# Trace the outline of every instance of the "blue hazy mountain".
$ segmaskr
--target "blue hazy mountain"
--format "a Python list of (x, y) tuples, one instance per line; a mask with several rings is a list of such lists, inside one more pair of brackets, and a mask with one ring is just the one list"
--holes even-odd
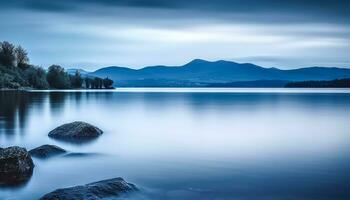
[(125, 67), (119, 67), (115, 66), (102, 68), (89, 74), (90, 76), (108, 77), (114, 80), (117, 85), (122, 86), (201, 86), (212, 85), (218, 83), (249, 82), (254, 81), (261, 84), (261, 81), (269, 82), (275, 85), (284, 81), (328, 80), (347, 78), (350, 78), (350, 69), (345, 68), (325, 67), (313, 67), (285, 70), (274, 68), (266, 68), (249, 63), (239, 63), (221, 60), (213, 62), (199, 59), (196, 59), (182, 66), (152, 66), (139, 69), (133, 69)]

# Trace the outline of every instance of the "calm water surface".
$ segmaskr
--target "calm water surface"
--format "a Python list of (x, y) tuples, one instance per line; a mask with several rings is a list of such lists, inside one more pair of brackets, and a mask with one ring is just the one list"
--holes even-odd
[[(131, 199), (260, 199), (266, 200), (295, 199), (350, 199), (350, 90), (342, 90), (244, 89), (178, 89), (174, 88), (160, 89), (137, 88), (139, 89), (120, 89), (113, 91), (34, 91), (27, 92), (0, 91), (0, 147), (18, 145), (30, 149), (45, 144), (55, 144), (72, 152), (93, 153), (97, 155), (81, 157), (57, 157), (46, 160), (34, 159), (35, 165), (34, 174), (28, 183), (20, 187), (8, 188), (0, 188), (0, 199), (37, 199), (44, 194), (55, 189), (117, 177), (122, 177), (128, 181), (137, 185), (141, 190), (140, 194), (132, 196)], [(78, 120), (91, 123), (104, 130), (104, 134), (94, 142), (79, 145), (60, 142), (47, 137), (48, 132), (61, 124)]]

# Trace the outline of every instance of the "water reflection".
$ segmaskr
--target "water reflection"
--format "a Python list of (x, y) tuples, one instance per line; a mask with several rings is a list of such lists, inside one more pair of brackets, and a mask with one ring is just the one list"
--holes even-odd
[[(34, 199), (53, 189), (121, 176), (142, 188), (144, 196), (134, 198), (157, 199), (330, 199), (348, 199), (350, 188), (350, 137), (349, 133), (350, 93), (312, 92), (259, 92), (229, 91), (217, 93), (200, 90), (193, 92), (159, 92), (131, 91), (115, 92), (111, 91), (87, 92), (72, 91), (68, 92), (0, 92), (0, 146), (20, 145), (29, 149), (45, 144), (55, 144), (79, 155), (95, 155), (85, 156), (61, 157), (45, 161), (35, 160), (36, 166), (32, 180), (23, 188), (13, 191), (0, 189), (0, 199), (17, 195), (18, 199), (29, 195)], [(94, 142), (84, 145), (67, 144), (47, 138), (48, 132), (59, 125), (77, 120), (86, 121), (99, 127), (105, 132), (103, 136)], [(65, 177), (57, 180), (57, 176)]]

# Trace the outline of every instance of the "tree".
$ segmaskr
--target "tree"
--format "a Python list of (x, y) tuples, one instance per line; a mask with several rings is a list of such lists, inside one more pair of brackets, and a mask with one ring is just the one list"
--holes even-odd
[(80, 72), (77, 69), (74, 76), (70, 76), (71, 84), (72, 87), (75, 88), (80, 88), (82, 87), (83, 79), (81, 76)]
[(95, 89), (96, 87), (96, 83), (95, 79), (89, 79), (91, 80), (90, 84), (91, 82), (91, 89)]
[(81, 76), (80, 72), (77, 70), (75, 74), (76, 87), (81, 88), (83, 83), (83, 78)]
[(108, 89), (112, 88), (113, 82), (113, 80), (112, 80), (107, 77), (108, 78), (103, 79), (103, 82), (104, 88)]
[(92, 82), (94, 81), (90, 78), (87, 77), (84, 79), (85, 83), (85, 88), (90, 89), (88, 88), (92, 87)]
[(66, 89), (70, 88), (70, 79), (68, 73), (66, 73), (62, 67), (58, 65), (53, 65), (49, 67), (47, 75), (47, 80), (50, 86), (50, 87), (58, 89)]
[(20, 69), (25, 69), (29, 67), (28, 64), (29, 60), (27, 51), (19, 45), (19, 46), (16, 47), (14, 51), (15, 51), (15, 54), (17, 63), (17, 67), (22, 68)]
[(0, 64), (4, 65), (5, 66), (14, 66), (15, 60), (16, 59), (15, 54), (15, 46), (12, 44), (6, 41), (2, 42), (0, 42)]
[(102, 89), (103, 83), (103, 79), (96, 77), (95, 77), (92, 82), (92, 88), (95, 89)]
[(103, 85), (103, 79), (99, 78), (98, 79), (99, 83), (98, 81), (98, 88), (101, 89), (102, 89)]
[(24, 72), (25, 78), (31, 87), (38, 89), (48, 89), (49, 87), (49, 85), (46, 79), (46, 74), (45, 70), (40, 67), (38, 67), (28, 66), (26, 70)]

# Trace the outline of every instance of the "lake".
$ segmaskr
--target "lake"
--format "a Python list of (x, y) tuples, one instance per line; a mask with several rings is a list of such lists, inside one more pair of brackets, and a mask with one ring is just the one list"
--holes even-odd
[[(35, 166), (33, 175), (29, 182), (22, 186), (6, 188), (0, 188), (0, 199), (37, 199), (44, 194), (56, 189), (117, 177), (122, 177), (129, 182), (136, 184), (142, 191), (138, 194), (131, 195), (130, 199), (260, 199), (267, 200), (300, 199), (350, 199), (350, 90), (330, 89), (249, 89), (183, 88), (123, 88), (125, 89), (88, 91), (0, 91), (0, 147), (16, 145), (26, 147), (28, 150), (44, 144), (55, 144), (71, 152), (92, 153), (92, 155), (71, 157), (60, 156), (44, 160), (34, 159)], [(86, 121), (102, 129), (105, 133), (95, 141), (85, 144), (74, 144), (57, 141), (48, 137), (48, 132), (58, 126), (72, 121)]]

